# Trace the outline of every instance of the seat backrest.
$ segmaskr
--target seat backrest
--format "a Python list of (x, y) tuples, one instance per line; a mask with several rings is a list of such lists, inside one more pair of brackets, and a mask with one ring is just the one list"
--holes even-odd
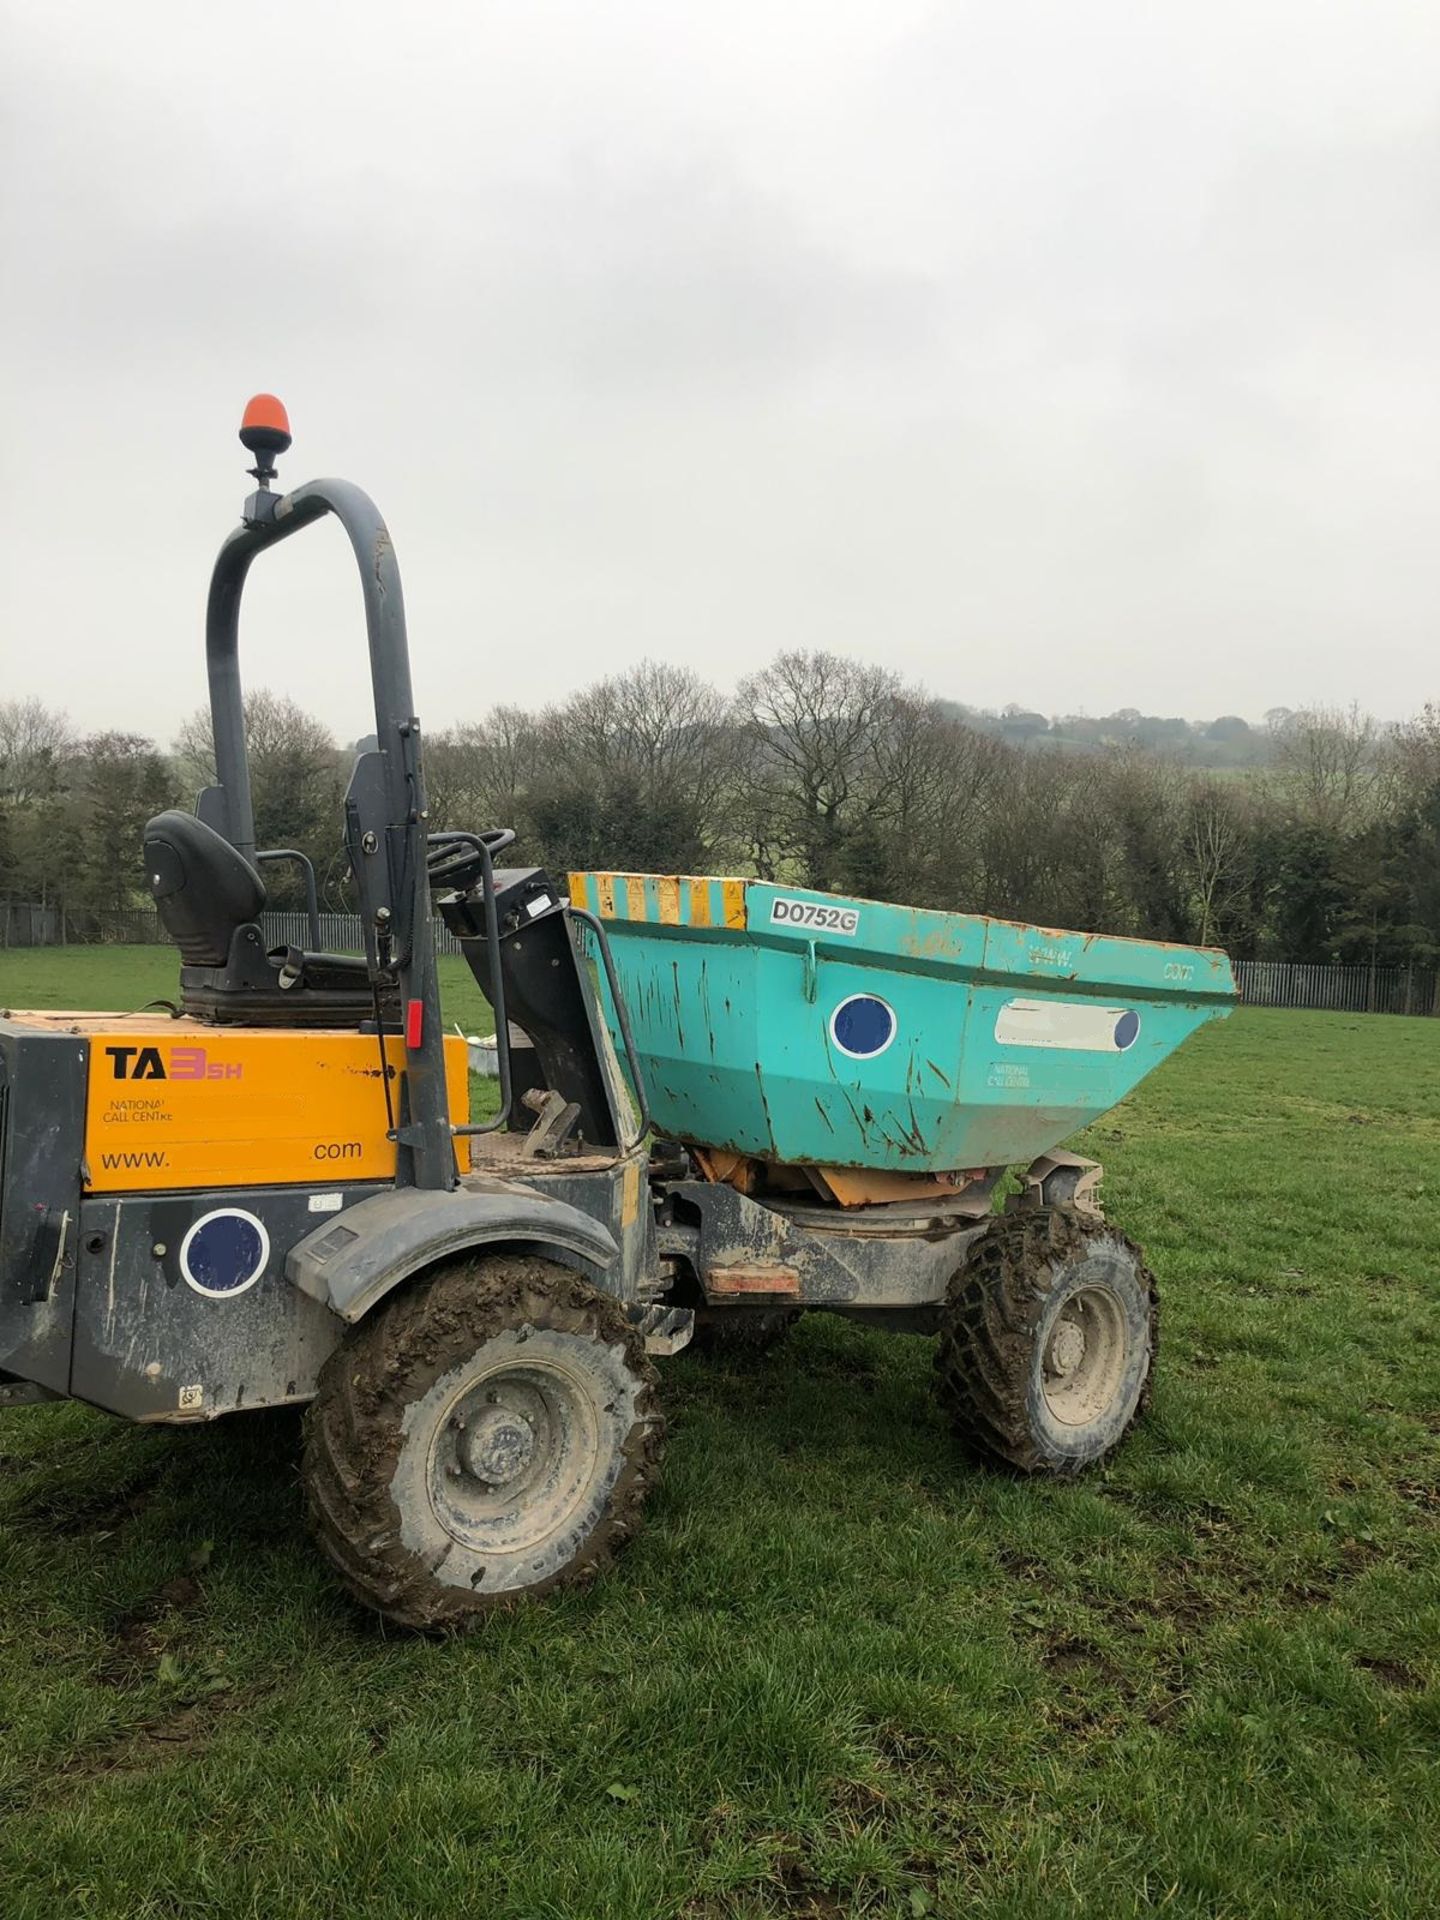
[(226, 964), (236, 929), (257, 919), (266, 904), (266, 889), (256, 869), (220, 834), (193, 815), (169, 809), (148, 822), (143, 839), (148, 880), (162, 923), (179, 948), (184, 964), (216, 968)]

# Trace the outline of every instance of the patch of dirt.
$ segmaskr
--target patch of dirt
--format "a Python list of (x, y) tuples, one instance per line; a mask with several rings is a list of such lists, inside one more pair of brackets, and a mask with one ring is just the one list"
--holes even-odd
[(173, 1710), (116, 1735), (113, 1739), (80, 1753), (50, 1776), (49, 1784), (81, 1783), (117, 1774), (138, 1773), (169, 1764), (176, 1757), (200, 1751), (209, 1740), (219, 1719), (257, 1698), (263, 1689), (257, 1688), (247, 1694), (231, 1690), (178, 1704)]
[(738, 1915), (761, 1911), (787, 1916), (787, 1920), (841, 1920), (852, 1911), (848, 1902), (814, 1880), (808, 1856), (792, 1844), (776, 1852), (770, 1860), (770, 1876), (727, 1894), (698, 1896), (679, 1910), (682, 1920), (738, 1920)]
[(796, 1853), (776, 1855), (772, 1863), (777, 1877), (782, 1911), (798, 1920), (843, 1920), (848, 1911), (848, 1906), (829, 1890), (814, 1884), (806, 1855)]
[(1396, 1690), (1407, 1691), (1420, 1690), (1424, 1684), (1423, 1679), (1403, 1663), (1382, 1657), (1356, 1656), (1353, 1663), (1359, 1668), (1370, 1673), (1384, 1685)]
[(114, 1532), (144, 1511), (149, 1505), (167, 1463), (157, 1461), (152, 1467), (136, 1475), (122, 1488), (88, 1488), (73, 1486), (41, 1486), (18, 1502), (11, 1518), (35, 1524), (57, 1537)]
[(1278, 1591), (1278, 1597), (1288, 1608), (1301, 1609), (1327, 1604), (1333, 1597), (1338, 1579), (1327, 1576), (1325, 1582), (1286, 1582)]
[(1354, 1578), (1370, 1564), (1386, 1557), (1385, 1550), (1376, 1541), (1347, 1537), (1341, 1541), (1341, 1553), (1345, 1564), (1337, 1576), (1337, 1582)]
[(931, 1749), (928, 1740), (888, 1724), (875, 1729), (873, 1743), (877, 1752), (885, 1759), (907, 1769), (929, 1761), (931, 1757)]
[(1152, 1651), (1124, 1668), (1082, 1644), (1074, 1649), (1062, 1648), (1059, 1661), (1046, 1661), (1047, 1668), (1057, 1677), (1059, 1698), (1055, 1707), (1043, 1709), (1051, 1727), (1082, 1738), (1108, 1737), (1121, 1731), (1128, 1717), (1139, 1714), (1152, 1726), (1169, 1726), (1179, 1717), (1191, 1697), (1186, 1658), (1167, 1652)]
[(868, 1819), (889, 1808), (889, 1796), (881, 1789), (865, 1782), (846, 1780), (835, 1783), (829, 1800), (836, 1811), (854, 1819)]
[(1168, 1693), (1149, 1705), (1144, 1715), (1147, 1724), (1158, 1729), (1165, 1730), (1173, 1727), (1191, 1696), (1184, 1692)]
[(1036, 1586), (1046, 1586), (1052, 1570), (1047, 1563), (1036, 1559), (1017, 1550), (1002, 1546), (996, 1550), (996, 1558), (999, 1564), (1011, 1577)]
[[(1270, 1573), (1245, 1561), (1236, 1550), (1237, 1522), (1221, 1508), (1201, 1502), (1189, 1514), (1198, 1540), (1195, 1552), (1161, 1559), (1154, 1565), (1152, 1590), (1122, 1599), (1086, 1591), (1074, 1595), (1074, 1606), (1088, 1610), (1114, 1629), (1133, 1635), (1145, 1621), (1163, 1621), (1173, 1628), (1183, 1642), (1201, 1637), (1216, 1621), (1259, 1611), (1308, 1609), (1333, 1603), (1345, 1586), (1387, 1553), (1376, 1542), (1350, 1538), (1338, 1541), (1338, 1562), (1277, 1583)], [(1019, 1550), (1001, 1547), (995, 1556), (1007, 1574), (1037, 1592), (1055, 1592), (1052, 1568)], [(1095, 1662), (1088, 1643), (1078, 1634), (1054, 1642), (1038, 1656), (1050, 1671), (1060, 1673)], [(1423, 1526), (1440, 1514), (1440, 1489), (1418, 1481), (1395, 1487), (1419, 1512)], [(1123, 1489), (1105, 1488), (1106, 1497), (1127, 1498)]]
[(1095, 1646), (1081, 1637), (1068, 1636), (1042, 1649), (1040, 1656), (1041, 1663), (1052, 1673), (1063, 1675), (1085, 1670), (1104, 1685), (1121, 1685), (1122, 1677), (1115, 1665)]
[(203, 1600), (203, 1590), (194, 1575), (183, 1574), (168, 1581), (136, 1609), (118, 1619), (110, 1631), (111, 1649), (99, 1668), (96, 1679), (104, 1686), (124, 1687), (148, 1676), (164, 1650), (162, 1623), (168, 1615), (190, 1613), (197, 1609)]

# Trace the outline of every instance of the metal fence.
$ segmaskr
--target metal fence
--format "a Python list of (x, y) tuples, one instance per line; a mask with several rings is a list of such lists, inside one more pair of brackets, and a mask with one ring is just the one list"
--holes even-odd
[(0, 900), (0, 948), (51, 947), (104, 944), (164, 944), (167, 938), (154, 908), (80, 911), (55, 903), (35, 903)]
[[(1322, 965), (1250, 960), (1235, 961), (1235, 974), (1245, 1003), (1262, 1006), (1440, 1016), (1440, 973), (1434, 969)], [(166, 944), (167, 938), (152, 907), (79, 913), (57, 905), (0, 901), (0, 948), (103, 944)], [(325, 951), (358, 952), (363, 948), (359, 918), (352, 914), (321, 914), (319, 943)], [(303, 912), (270, 912), (261, 921), (268, 945), (310, 945), (307, 917)], [(433, 926), (438, 952), (458, 955), (461, 946), (436, 917)]]
[[(319, 917), (320, 947), (325, 952), (355, 953), (364, 950), (359, 915), (322, 913)], [(303, 911), (267, 912), (262, 916), (261, 923), (269, 948), (281, 945), (308, 948), (310, 944), (308, 917)], [(460, 954), (460, 944), (435, 914), (432, 921), (436, 952), (444, 954)]]
[[(166, 945), (169, 940), (154, 908), (77, 910), (54, 903), (30, 903), (0, 899), (0, 949), (119, 944)], [(302, 910), (264, 913), (261, 923), (268, 947), (293, 945), (307, 950), (311, 945), (308, 917)], [(319, 916), (320, 946), (323, 951), (358, 952), (364, 948), (358, 915), (323, 913)], [(459, 955), (460, 945), (437, 917), (432, 921), (437, 952)]]
[(1417, 968), (1346, 966), (1243, 960), (1235, 962), (1235, 974), (1245, 1003), (1253, 1005), (1415, 1015), (1440, 1015), (1440, 975), (1434, 970)]

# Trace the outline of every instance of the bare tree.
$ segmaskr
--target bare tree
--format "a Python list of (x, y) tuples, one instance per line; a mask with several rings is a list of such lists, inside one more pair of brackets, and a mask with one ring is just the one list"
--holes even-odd
[(735, 775), (734, 742), (723, 697), (692, 671), (661, 662), (644, 662), (628, 672), (602, 680), (543, 712), (537, 724), (537, 747), (545, 768), (544, 792), (536, 790), (527, 811), (539, 848), (552, 860), (662, 870), (699, 870), (729, 832)]
[[(851, 833), (850, 882), (866, 892), (950, 907), (976, 907), (981, 878), (983, 834), (998, 796), (1007, 750), (1001, 740), (977, 732), (931, 700), (901, 694), (894, 701), (887, 726), (878, 732), (865, 778), (865, 801), (861, 822)], [(867, 852), (863, 866), (855, 857), (856, 844)]]
[[(244, 696), (244, 716), (257, 846), (295, 847), (309, 856), (323, 879), (337, 883), (343, 869), (341, 808), (345, 774), (331, 730), (288, 697), (260, 687)], [(216, 771), (210, 712), (203, 708), (190, 716), (178, 731), (172, 751), (177, 772), (187, 785), (196, 790), (215, 781)], [(298, 881), (286, 869), (266, 871), (266, 886), (276, 904), (295, 904), (300, 898)]]
[[(1389, 729), (1353, 709), (1271, 710), (1264, 732), (1228, 715), (1203, 728), (1125, 710), (1096, 721), (975, 712), (908, 688), (886, 668), (817, 650), (784, 652), (727, 700), (696, 673), (655, 660), (581, 688), (538, 713), (505, 706), (426, 739), (431, 813), (437, 826), (516, 825), (529, 855), (559, 870), (584, 865), (667, 871), (751, 871), (766, 879), (1097, 931), (1208, 942), (1321, 963), (1362, 949), (1374, 964), (1433, 965), (1440, 946), (1440, 706)], [(37, 701), (0, 701), (0, 889), (43, 900), (59, 873), (94, 902), (131, 899), (142, 815), (168, 797), (149, 742), (116, 734), (79, 741), (65, 716)], [(345, 761), (326, 726), (288, 700), (260, 689), (245, 703), (258, 840), (299, 846), (333, 882), (326, 896), (341, 905), (347, 870), (339, 827)], [(179, 729), (171, 772), (192, 792), (215, 779), (209, 719), (202, 711)], [(1235, 742), (1246, 771), (1232, 780), (1193, 765)], [(266, 870), (277, 904), (297, 897), (292, 876)]]
[(1242, 797), (1233, 786), (1217, 780), (1203, 780), (1192, 784), (1185, 799), (1180, 855), (1193, 904), (1195, 938), (1203, 945), (1216, 944), (1232, 916), (1249, 898), (1253, 876), (1252, 839)]
[(427, 781), (432, 818), (438, 826), (466, 830), (516, 825), (536, 770), (540, 746), (535, 718), (521, 708), (503, 705), (495, 708), (483, 722), (467, 722), (428, 736), (425, 749)]
[(1014, 748), (1008, 749), (997, 773), (995, 800), (984, 821), (981, 842), (981, 867), (977, 903), (979, 911), (1017, 919), (1031, 915), (1043, 892), (1043, 866), (1055, 804), (1055, 762)]
[(598, 681), (545, 712), (540, 723), (550, 750), (576, 768), (625, 777), (646, 800), (694, 796), (714, 787), (723, 761), (727, 714), (724, 699), (693, 671), (662, 662), (645, 661), (628, 672)]
[(1393, 784), (1405, 801), (1420, 802), (1440, 791), (1440, 704), (1427, 703), (1420, 715), (1394, 729), (1389, 740), (1387, 757), (1390, 765)]
[(174, 802), (174, 771), (150, 739), (120, 732), (106, 732), (85, 738), (76, 756), (75, 777), (66, 808), (65, 900), (68, 907), (116, 910), (148, 900), (143, 861), (144, 827), (151, 817)]
[(21, 804), (52, 795), (63, 782), (66, 765), (76, 750), (77, 738), (69, 717), (34, 699), (0, 701), (0, 800)]
[(1189, 920), (1178, 855), (1188, 775), (1172, 762), (1139, 750), (1123, 749), (1110, 756), (1104, 783), (1104, 811), (1116, 842), (1117, 870), (1127, 907), (1117, 930), (1177, 941), (1186, 938)]
[(0, 701), (0, 890), (18, 892), (45, 902), (51, 893), (50, 842), (73, 775), (78, 742), (68, 717), (35, 699)]
[(782, 652), (767, 669), (742, 681), (736, 693), (735, 714), (750, 735), (749, 776), (752, 782), (752, 809), (762, 821), (766, 839), (799, 865), (807, 883), (820, 889), (836, 885), (843, 869), (845, 836), (856, 825), (866, 792), (873, 787), (875, 755), (904, 691), (897, 676), (885, 669), (819, 650)]
[(1352, 705), (1349, 709), (1317, 708), (1290, 713), (1274, 730), (1273, 764), (1282, 794), (1299, 816), (1329, 831), (1356, 829), (1369, 819), (1381, 796), (1384, 770), (1381, 734), (1373, 718)]

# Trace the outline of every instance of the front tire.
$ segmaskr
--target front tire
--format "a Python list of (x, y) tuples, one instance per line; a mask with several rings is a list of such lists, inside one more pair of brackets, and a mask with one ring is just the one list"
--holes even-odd
[(972, 1247), (946, 1298), (936, 1359), (939, 1392), (958, 1436), (969, 1448), (1027, 1473), (1074, 1474), (1096, 1464), (1114, 1450), (1148, 1404), (1158, 1333), (1158, 1302), (1154, 1279), (1135, 1246), (1108, 1224), (1065, 1207), (1047, 1207), (998, 1217)]
[(450, 1266), (389, 1301), (338, 1347), (322, 1371), (306, 1423), (304, 1482), (318, 1544), (351, 1594), (392, 1621), (413, 1629), (464, 1628), (495, 1608), (589, 1577), (635, 1531), (664, 1446), (654, 1371), (620, 1305), (567, 1268), (526, 1256), (501, 1256)]

